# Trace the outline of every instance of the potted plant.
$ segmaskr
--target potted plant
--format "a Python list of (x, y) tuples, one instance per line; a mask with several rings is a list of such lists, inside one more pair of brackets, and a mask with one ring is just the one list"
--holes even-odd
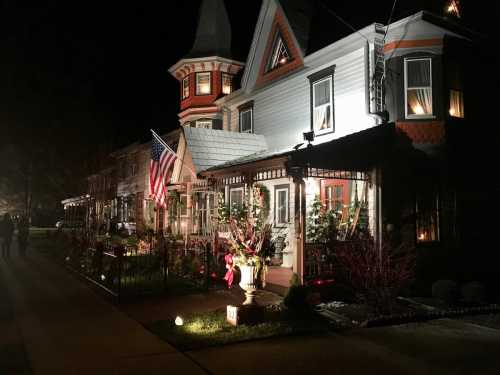
[(238, 267), (241, 273), (240, 286), (245, 292), (245, 300), (242, 305), (250, 305), (255, 304), (255, 294), (259, 284), (259, 279), (264, 276), (266, 250), (267, 252), (270, 242), (271, 228), (270, 224), (266, 224), (259, 228), (252, 220), (248, 219), (240, 221), (231, 218), (230, 225), (230, 235), (228, 242), (232, 250), (234, 266)]

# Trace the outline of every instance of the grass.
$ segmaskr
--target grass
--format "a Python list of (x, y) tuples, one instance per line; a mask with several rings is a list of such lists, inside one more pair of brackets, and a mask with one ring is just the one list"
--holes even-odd
[(226, 322), (226, 310), (220, 310), (184, 317), (184, 323), (181, 327), (174, 324), (174, 319), (157, 321), (146, 327), (162, 339), (168, 342), (181, 351), (191, 350), (234, 343), (280, 336), (314, 333), (325, 333), (330, 327), (326, 321), (315, 315), (297, 315), (276, 306), (266, 306), (264, 316), (264, 322), (256, 325), (239, 325), (235, 327)]

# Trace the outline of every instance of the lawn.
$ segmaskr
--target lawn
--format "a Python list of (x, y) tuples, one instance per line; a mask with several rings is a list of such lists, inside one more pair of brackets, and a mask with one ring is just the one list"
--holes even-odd
[(264, 322), (256, 325), (239, 325), (235, 327), (226, 321), (226, 310), (220, 310), (184, 317), (184, 325), (176, 326), (173, 319), (157, 321), (146, 327), (153, 333), (182, 351), (197, 349), (234, 343), (279, 336), (319, 333), (326, 333), (331, 327), (327, 321), (316, 315), (309, 314), (303, 315), (292, 313), (281, 306), (269, 305), (264, 308)]

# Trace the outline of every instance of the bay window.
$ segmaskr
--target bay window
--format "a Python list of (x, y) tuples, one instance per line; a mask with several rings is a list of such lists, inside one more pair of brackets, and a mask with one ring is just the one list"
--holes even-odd
[(420, 58), (416, 59), (404, 59), (405, 103), (405, 109), (406, 118), (426, 118), (433, 117), (432, 79), (432, 62), (431, 58)]

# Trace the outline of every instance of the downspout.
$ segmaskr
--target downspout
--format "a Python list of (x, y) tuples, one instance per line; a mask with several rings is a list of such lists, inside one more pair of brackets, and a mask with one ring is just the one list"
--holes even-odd
[(369, 42), (367, 40), (364, 48), (365, 70), (365, 102), (366, 114), (371, 117), (375, 119), (377, 125), (383, 123), (384, 119), (379, 113), (371, 112), (370, 105), (370, 83), (371, 79), (370, 68), (369, 56), (370, 50)]
[[(382, 203), (381, 172), (380, 167), (376, 166), (374, 171), (375, 189), (375, 213), (376, 217), (375, 224), (375, 235), (376, 243), (380, 252), (382, 248)], [(370, 87), (371, 77), (369, 56), (370, 50), (369, 42), (367, 40), (364, 48), (365, 68), (365, 100), (366, 114), (371, 117), (374, 118), (377, 125), (384, 123), (384, 119), (379, 113), (371, 112), (370, 105)]]

